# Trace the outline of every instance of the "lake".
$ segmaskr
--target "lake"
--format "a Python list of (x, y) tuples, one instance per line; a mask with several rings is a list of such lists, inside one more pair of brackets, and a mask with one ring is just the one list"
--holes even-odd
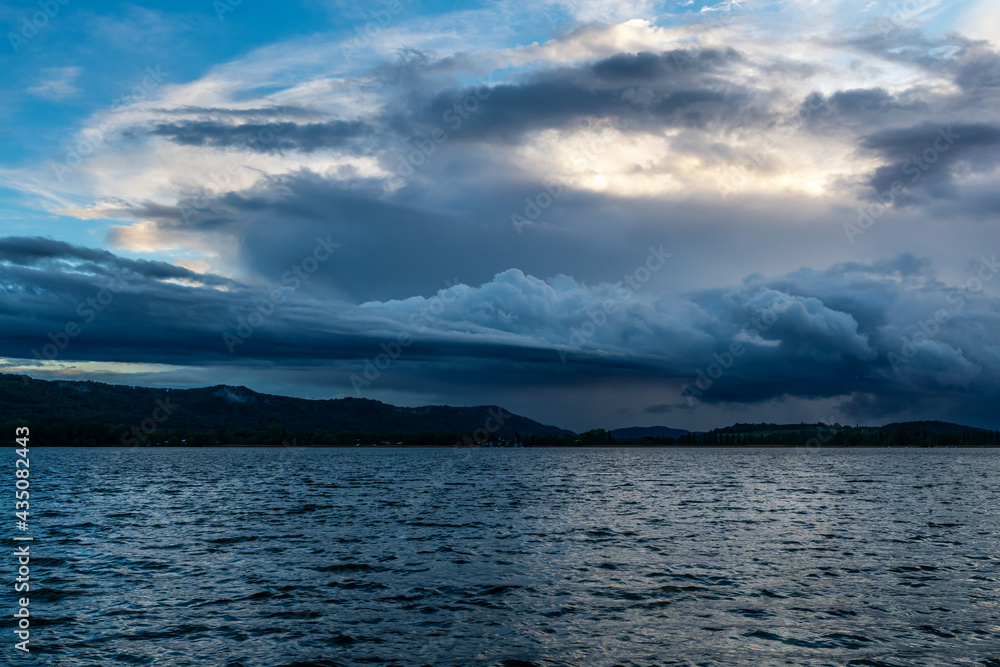
[[(12, 619), (4, 631), (12, 664), (61, 665), (407, 665), (599, 666), (626, 665), (958, 665), (1000, 667), (1000, 450), (547, 449), (39, 448), (31, 449), (32, 632), (30, 656), (12, 650)], [(13, 609), (16, 597), (8, 586), (5, 604)]]

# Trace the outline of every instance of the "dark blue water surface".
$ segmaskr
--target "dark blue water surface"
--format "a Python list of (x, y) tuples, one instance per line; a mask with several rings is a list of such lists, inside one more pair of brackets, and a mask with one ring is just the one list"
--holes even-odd
[[(1000, 665), (1000, 450), (410, 449), (62, 449), (35, 447), (31, 452), (33, 563), (33, 651), (28, 657), (13, 652), (13, 621), (8, 619), (1, 663), (57, 665), (587, 665)], [(4, 605), (13, 612), (16, 597), (8, 586)]]

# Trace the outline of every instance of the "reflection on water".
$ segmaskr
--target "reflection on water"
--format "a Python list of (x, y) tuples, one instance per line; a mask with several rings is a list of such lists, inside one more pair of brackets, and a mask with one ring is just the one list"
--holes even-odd
[(32, 512), (34, 531), (32, 654), (16, 664), (75, 665), (552, 665), (1000, 665), (1000, 451), (979, 450), (373, 449), (36, 449), (32, 450)]

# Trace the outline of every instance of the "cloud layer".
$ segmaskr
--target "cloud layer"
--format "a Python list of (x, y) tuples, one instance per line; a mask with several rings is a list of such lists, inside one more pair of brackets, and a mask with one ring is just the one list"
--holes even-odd
[[(1000, 52), (935, 1), (912, 13), (847, 0), (823, 6), (790, 1), (761, 7), (695, 4), (685, 13), (648, 3), (548, 5), (541, 20), (503, 3), (431, 17), (401, 14), (379, 28), (279, 42), (211, 66), (194, 80), (165, 82), (79, 120), (66, 149), (35, 163), (0, 168), (7, 186), (32, 195), (45, 212), (94, 227), (100, 240), (84, 244), (19, 232), (0, 239), (2, 356), (29, 360), (72, 322), (81, 329), (53, 358), (58, 361), (161, 363), (183, 368), (265, 373), (313, 368), (308, 381), (327, 392), (444, 402), (542, 399), (530, 416), (556, 422), (582, 400), (610, 427), (671, 419), (671, 425), (701, 428), (757, 410), (835, 411), (845, 419), (883, 420), (930, 415), (996, 426), (998, 290), (990, 269), (999, 246)], [(65, 99), (80, 72), (63, 68), (33, 94)], [(102, 309), (79, 305), (107, 292)]]
[[(842, 413), (859, 419), (946, 406), (970, 419), (989, 419), (999, 395), (1000, 349), (994, 334), (1000, 324), (1000, 301), (984, 290), (1000, 271), (995, 257), (984, 258), (963, 284), (940, 281), (928, 260), (906, 255), (871, 264), (841, 264), (822, 271), (803, 269), (780, 276), (752, 276), (735, 285), (669, 298), (645, 289), (653, 271), (667, 271), (670, 258), (657, 248), (617, 283), (584, 284), (564, 274), (543, 279), (510, 268), (481, 285), (453, 284), (430, 296), (353, 304), (312, 297), (297, 275), (309, 276), (307, 260), (292, 268), (286, 285), (265, 290), (155, 262), (139, 262), (46, 239), (11, 238), (0, 241), (0, 260), (8, 277), (0, 303), (6, 319), (0, 352), (8, 357), (154, 363), (196, 367), (201, 365), (320, 366), (340, 374), (331, 384), (344, 394), (363, 393), (379, 383), (464, 361), (454, 373), (473, 385), (502, 366), (519, 368), (492, 377), (490, 383), (549, 384), (569, 375), (578, 380), (654, 378), (673, 399), (655, 404), (652, 412), (689, 411), (701, 404), (750, 403), (789, 398), (843, 399)], [(379, 367), (376, 377), (364, 373), (369, 364)]]

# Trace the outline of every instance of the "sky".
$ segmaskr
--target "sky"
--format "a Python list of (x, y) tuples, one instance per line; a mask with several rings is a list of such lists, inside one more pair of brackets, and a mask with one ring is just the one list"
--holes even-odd
[(257, 391), (311, 398), (367, 397), (399, 405), (501, 405), (513, 412), (573, 430), (659, 425), (699, 430), (740, 422), (878, 424), (924, 418), (1000, 428), (1000, 7), (995, 2), (810, 0), (478, 2), (292, 0), (278, 5), (235, 0), (128, 3), (18, 0), (0, 8), (0, 372), (165, 387), (244, 385)]

